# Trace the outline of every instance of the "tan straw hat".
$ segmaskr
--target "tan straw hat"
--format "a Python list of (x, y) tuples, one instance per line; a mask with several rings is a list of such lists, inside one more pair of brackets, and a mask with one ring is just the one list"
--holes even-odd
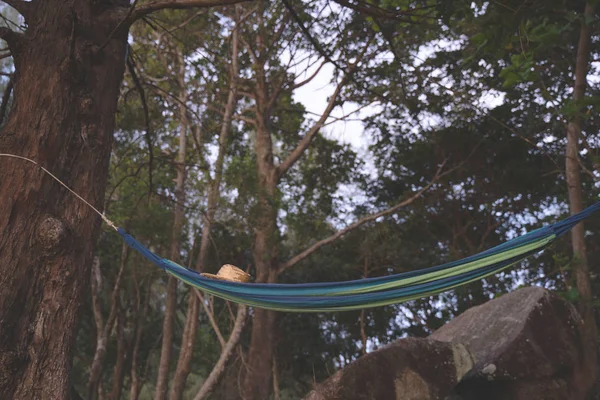
[(233, 265), (229, 264), (224, 264), (219, 270), (217, 274), (202, 273), (201, 275), (208, 278), (224, 280), (229, 281), (246, 283), (250, 281), (251, 276), (239, 268)]

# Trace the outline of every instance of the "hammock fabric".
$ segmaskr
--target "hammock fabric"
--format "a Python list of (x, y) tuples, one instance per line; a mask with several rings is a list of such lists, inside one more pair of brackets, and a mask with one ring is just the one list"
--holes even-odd
[(162, 258), (153, 253), (134, 238), (118, 227), (96, 208), (49, 171), (35, 161), (19, 155), (0, 153), (0, 157), (7, 157), (23, 160), (38, 167), (97, 213), (106, 223), (120, 234), (128, 245), (150, 261), (170, 274), (196, 288), (224, 299), (251, 306), (274, 310), (294, 312), (316, 312), (352, 310), (393, 304), (437, 294), (496, 273), (547, 247), (581, 221), (600, 209), (599, 202), (574, 215), (548, 226), (538, 229), (480, 253), (460, 260), (429, 268), (387, 276), (342, 282), (293, 284), (277, 284), (243, 283), (207, 278), (199, 273), (181, 266), (170, 260)]
[(579, 213), (548, 226), (533, 231), (478, 254), (456, 261), (437, 266), (419, 270), (387, 276), (342, 282), (320, 283), (288, 284), (241, 283), (207, 278), (170, 260), (162, 258), (153, 253), (121, 228), (116, 229), (127, 244), (153, 263), (175, 277), (198, 289), (224, 299), (251, 306), (275, 310), (293, 312), (316, 312), (352, 310), (393, 304), (437, 294), (496, 273), (547, 247), (581, 221), (600, 209), (600, 201)]

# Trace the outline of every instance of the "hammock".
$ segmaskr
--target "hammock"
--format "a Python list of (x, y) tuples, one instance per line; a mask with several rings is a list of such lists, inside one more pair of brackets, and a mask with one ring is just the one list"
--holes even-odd
[(218, 297), (238, 303), (266, 309), (293, 312), (319, 312), (352, 310), (394, 304), (437, 294), (499, 272), (542, 250), (554, 242), (560, 236), (565, 234), (578, 223), (600, 209), (600, 201), (584, 210), (563, 220), (528, 233), (490, 249), (469, 257), (437, 266), (393, 275), (342, 282), (321, 283), (285, 284), (242, 283), (208, 278), (195, 271), (186, 268), (170, 260), (162, 258), (153, 253), (121, 228), (116, 228), (127, 244), (147, 259), (173, 276), (194, 287)]
[(118, 227), (97, 209), (45, 168), (33, 160), (17, 155), (0, 153), (0, 157), (9, 157), (24, 160), (37, 166), (95, 211), (106, 223), (120, 234), (127, 244), (147, 259), (173, 276), (194, 287), (218, 297), (238, 303), (266, 309), (294, 312), (316, 312), (352, 310), (394, 304), (437, 294), (499, 272), (540, 251), (547, 247), (581, 221), (600, 209), (600, 201), (582, 211), (563, 220), (516, 238), (490, 249), (466, 258), (437, 266), (393, 275), (342, 282), (321, 283), (285, 284), (242, 283), (208, 278), (197, 272), (186, 268), (170, 260), (162, 258), (153, 253), (134, 238)]

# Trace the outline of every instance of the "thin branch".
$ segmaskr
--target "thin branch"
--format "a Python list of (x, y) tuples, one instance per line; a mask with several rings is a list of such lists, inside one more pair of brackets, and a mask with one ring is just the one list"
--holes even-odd
[(441, 177), (454, 170), (459, 167), (453, 168), (443, 173), (441, 172), (447, 161), (444, 161), (440, 166), (431, 181), (425, 186), (408, 198), (393, 206), (384, 210), (367, 216), (351, 224), (345, 228), (338, 231), (328, 237), (317, 242), (278, 267), (278, 273), (281, 273), (304, 259), (322, 247), (331, 243), (348, 233), (367, 223), (375, 220), (379, 218), (390, 214), (415, 202), (421, 195), (432, 187)]
[(199, 8), (204, 8), (229, 5), (251, 1), (249, 0), (164, 0), (160, 1), (156, 1), (145, 4), (135, 9), (131, 14), (129, 18), (131, 23), (151, 13), (165, 9), (186, 9), (198, 7)]
[(200, 400), (210, 393), (225, 371), (225, 365), (235, 349), (237, 348), (246, 319), (247, 313), (247, 307), (243, 305), (238, 305), (237, 315), (233, 329), (227, 342), (223, 348), (219, 359), (197, 394), (194, 398), (194, 400)]
[(252, 46), (242, 37), (241, 36), (240, 40), (244, 46), (248, 51), (248, 53), (250, 56), (251, 60), (253, 64), (256, 64), (258, 60), (258, 57)]
[(315, 136), (324, 125), (330, 114), (337, 104), (339, 95), (343, 87), (348, 81), (348, 75), (345, 75), (337, 86), (329, 101), (327, 106), (320, 118), (311, 128), (302, 139), (295, 148), (283, 162), (276, 167), (275, 173), (279, 180), (283, 174), (296, 163), (308, 147)]
[(107, 350), (108, 339), (113, 329), (116, 318), (118, 314), (118, 298), (124, 271), (129, 255), (129, 247), (124, 243), (122, 247), (120, 266), (110, 298), (110, 310), (105, 324), (102, 318), (98, 295), (100, 290), (101, 282), (100, 266), (97, 258), (94, 260), (91, 283), (92, 288), (93, 308), (97, 331), (97, 339), (96, 348), (90, 371), (90, 375), (87, 388), (88, 390), (88, 398), (92, 398), (99, 388), (104, 361)]
[(232, 119), (237, 120), (244, 122), (253, 126), (256, 126), (256, 120), (251, 118), (239, 115), (236, 115), (232, 116)]
[[(354, 3), (346, 0), (334, 0), (334, 2), (344, 7), (346, 7), (358, 12), (363, 15), (391, 20), (412, 23), (411, 19), (406, 17), (417, 16), (413, 13), (416, 11), (429, 9), (434, 10), (436, 5), (431, 5), (419, 7), (415, 7), (407, 11), (400, 11), (388, 10), (366, 2), (358, 1)], [(429, 17), (426, 15), (418, 15), (422, 18)]]
[(214, 320), (214, 315), (212, 311), (207, 307), (205, 300), (200, 291), (194, 288), (194, 290), (202, 305), (207, 315), (220, 344), (222, 349), (224, 349), (226, 343), (222, 334), (215, 319)]
[(153, 188), (153, 144), (151, 127), (150, 122), (149, 111), (143, 86), (137, 74), (134, 60), (132, 56), (127, 58), (127, 66), (137, 89), (138, 90), (144, 113), (146, 128), (146, 133), (145, 137), (148, 148), (148, 152), (149, 158), (148, 163), (149, 193), (151, 193)]
[(292, 90), (297, 89), (309, 83), (315, 78), (322, 68), (326, 63), (324, 60), (314, 72), (313, 74), (308, 77), (304, 80), (294, 84), (291, 88)]
[(291, 5), (287, 0), (281, 0), (284, 5), (294, 20), (305, 36), (311, 43), (315, 48), (319, 54), (336, 67), (339, 71), (346, 71), (338, 62), (333, 60), (331, 56), (321, 45), (315, 37), (311, 34), (309, 30), (304, 24), (302, 19)]
[[(589, 176), (595, 181), (599, 181), (600, 179), (599, 177), (595, 175), (595, 173), (586, 166), (585, 165), (582, 160), (578, 157), (577, 160), (580, 166), (584, 173), (585, 173)], [(596, 165), (595, 168), (595, 169), (599, 171), (600, 171)]]
[(314, 124), (297, 146), (283, 162), (276, 167), (275, 172), (277, 179), (280, 179), (283, 174), (296, 163), (310, 144), (315, 135), (316, 135), (325, 124), (332, 111), (338, 103), (338, 97), (344, 87), (352, 78), (352, 76), (356, 70), (358, 65), (362, 60), (370, 44), (372, 38), (366, 41), (367, 42), (362, 51), (357, 57), (355, 61), (349, 67), (345, 72), (343, 77), (336, 87), (336, 88), (330, 99), (328, 104), (320, 119)]

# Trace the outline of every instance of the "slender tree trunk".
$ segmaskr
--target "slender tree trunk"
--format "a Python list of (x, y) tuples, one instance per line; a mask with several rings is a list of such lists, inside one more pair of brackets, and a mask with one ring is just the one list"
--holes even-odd
[(93, 310), (95, 318), (97, 331), (97, 340), (96, 349), (90, 371), (90, 377), (88, 383), (88, 398), (92, 399), (97, 391), (101, 380), (102, 370), (107, 349), (108, 341), (110, 335), (113, 329), (118, 313), (119, 292), (123, 276), (124, 269), (127, 263), (129, 252), (129, 246), (123, 242), (119, 269), (111, 295), (110, 302), (110, 309), (106, 324), (103, 323), (102, 312), (99, 301), (99, 292), (101, 292), (101, 274), (99, 260), (95, 260), (92, 272), (93, 276), (91, 285), (92, 291), (92, 296)]
[[(237, 104), (238, 47), (239, 34), (237, 29), (232, 34), (230, 77), (229, 81), (228, 94), (219, 139), (219, 149), (214, 174), (209, 191), (208, 198), (207, 211), (205, 215), (199, 254), (195, 270), (204, 271), (209, 254), (211, 229), (220, 195), (220, 189), (225, 157), (227, 150), (233, 115)], [(193, 353), (193, 347), (196, 337), (199, 306), (197, 297), (191, 293), (189, 297), (186, 318), (186, 322), (182, 340), (181, 350), (170, 396), (170, 400), (178, 400), (182, 398), (186, 380), (190, 372), (190, 365)], [(236, 5), (236, 14), (240, 8)]]
[[(147, 291), (144, 301), (143, 309), (139, 312), (141, 303), (139, 285), (136, 276), (134, 272), (134, 283), (136, 287), (136, 311), (135, 315), (136, 321), (134, 325), (134, 331), (135, 333), (131, 358), (131, 378), (129, 400), (136, 400), (139, 396), (142, 384), (142, 381), (138, 374), (138, 359), (139, 349), (142, 337), (145, 318), (148, 312), (150, 296), (150, 290)], [(152, 286), (149, 282), (148, 287)]]
[(119, 312), (117, 330), (117, 357), (115, 366), (113, 372), (113, 386), (109, 398), (112, 400), (119, 400), (121, 397), (122, 388), (123, 384), (126, 358), (127, 352), (127, 341), (125, 337), (125, 310), (121, 307), (119, 307)]
[(276, 355), (274, 355), (272, 363), (273, 389), (273, 400), (281, 400), (280, 387), (278, 377), (278, 369), (276, 359)]
[[(279, 232), (277, 228), (276, 218), (277, 212), (276, 205), (277, 179), (273, 156), (271, 135), (268, 126), (269, 111), (268, 106), (268, 92), (264, 68), (264, 60), (258, 60), (255, 65), (256, 77), (256, 134), (255, 149), (257, 156), (257, 167), (259, 187), (258, 200), (258, 215), (256, 221), (254, 247), (254, 261), (257, 273), (257, 282), (275, 282), (277, 277)], [(243, 393), (246, 400), (259, 400), (268, 398), (271, 389), (272, 367), (272, 362), (274, 347), (275, 312), (256, 308), (254, 313), (248, 363), (243, 385)], [(259, 49), (257, 53), (262, 54), (263, 48), (259, 48), (263, 40), (258, 36)]]
[[(591, 387), (595, 382), (597, 371), (597, 330), (592, 303), (592, 296), (583, 222), (579, 223), (571, 230), (571, 239), (574, 258), (574, 272), (580, 299), (579, 310), (585, 322), (585, 336), (586, 348), (583, 353), (585, 358), (583, 367), (584, 387)], [(566, 179), (568, 187), (569, 202), (571, 214), (576, 214), (583, 209), (580, 167), (579, 162), (579, 141), (581, 133), (581, 117), (577, 114), (569, 123), (567, 127), (566, 166)], [(582, 18), (577, 54), (573, 99), (576, 103), (581, 102), (584, 98), (587, 85), (587, 77), (590, 54), (591, 36), (590, 28), (587, 24), (586, 19), (592, 20), (594, 15), (593, 6), (588, 1)]]
[[(70, 371), (80, 309), (89, 284), (93, 250), (100, 228), (100, 218), (89, 208), (37, 168), (21, 160), (1, 158), (0, 164), (0, 261), (0, 394), (7, 399), (72, 399)], [(21, 35), (2, 28), (0, 32), (11, 48), (16, 70), (14, 77), (14, 103), (0, 135), (0, 151), (34, 159), (55, 174), (91, 203), (101, 208), (103, 203), (119, 88), (123, 74), (127, 40), (127, 32), (113, 31), (118, 22), (111, 11), (119, 2), (46, 0), (42, 2), (28, 2), (21, 6), (27, 10), (27, 31)]]
[(236, 348), (239, 342), (247, 314), (247, 307), (239, 304), (235, 322), (229, 338), (222, 350), (220, 357), (213, 369), (194, 398), (194, 400), (200, 400), (206, 397), (213, 389), (225, 371), (226, 364)]
[[(179, 51), (179, 78), (180, 94), (179, 98), (180, 106), (180, 127), (179, 150), (177, 160), (177, 178), (175, 192), (176, 202), (175, 206), (170, 255), (171, 260), (178, 260), (180, 256), (180, 245), (181, 233), (184, 220), (184, 212), (186, 167), (185, 167), (188, 121), (186, 104), (187, 100), (187, 93), (185, 89), (185, 61), (183, 55)], [(163, 335), (160, 361), (155, 396), (155, 400), (165, 400), (167, 396), (169, 373), (172, 354), (172, 346), (174, 338), (174, 320), (176, 308), (176, 296), (177, 282), (175, 278), (170, 277), (168, 282), (167, 299), (163, 325)]]

